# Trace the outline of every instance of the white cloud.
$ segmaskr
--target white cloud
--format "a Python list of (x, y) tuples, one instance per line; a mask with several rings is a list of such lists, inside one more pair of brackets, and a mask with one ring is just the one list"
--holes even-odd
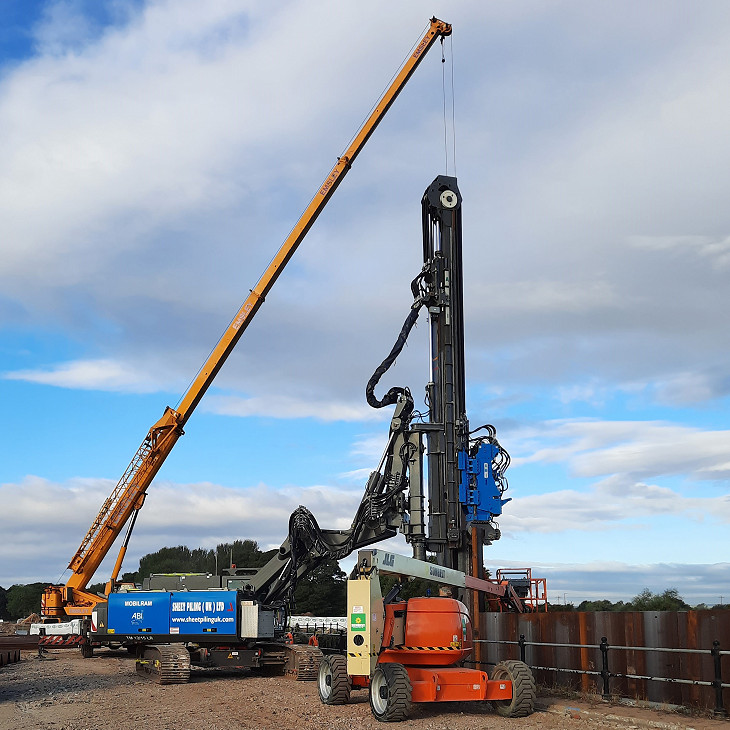
[(351, 448), (351, 454), (356, 457), (364, 459), (368, 463), (374, 463), (381, 458), (388, 441), (388, 437), (387, 433), (381, 432), (379, 433), (364, 435), (356, 439)]
[(629, 237), (629, 243), (637, 247), (655, 251), (671, 252), (681, 255), (688, 261), (695, 259), (697, 254), (708, 259), (718, 268), (723, 269), (730, 265), (730, 236), (710, 236), (692, 235), (690, 236), (633, 236)]
[(344, 472), (338, 475), (341, 479), (349, 482), (360, 483), (365, 483), (374, 469), (372, 468), (361, 468)]
[(727, 446), (730, 441), (730, 431), (719, 430), (715, 431), (668, 423), (649, 421), (605, 421), (584, 419), (580, 420), (550, 421), (534, 427), (522, 429), (511, 434), (511, 451), (514, 465), (543, 462), (548, 463), (565, 462), (574, 476), (590, 478), (607, 475), (620, 474), (640, 478), (681, 474), (693, 479), (727, 479), (730, 474), (724, 471), (727, 460)]
[[(286, 536), (289, 514), (301, 503), (309, 508), (324, 529), (347, 529), (360, 498), (359, 490), (346, 490), (324, 485), (273, 489), (263, 484), (238, 489), (210, 483), (181, 484), (162, 482), (153, 484), (137, 523), (124, 568), (134, 570), (141, 555), (167, 545), (183, 544), (210, 548), (222, 542), (245, 538), (256, 539), (263, 550), (278, 547)], [(0, 529), (5, 537), (0, 545), (1, 585), (7, 587), (15, 582), (58, 581), (99, 507), (114, 486), (110, 480), (76, 479), (60, 485), (31, 475), (18, 484), (0, 484), (0, 502), (14, 506), (0, 515)], [(620, 561), (550, 562), (544, 559), (530, 561), (534, 576), (547, 577), (552, 599), (566, 591), (569, 601), (600, 598), (628, 600), (646, 586), (655, 591), (677, 586), (682, 596), (690, 602), (717, 602), (727, 583), (728, 564), (707, 565), (673, 564), (632, 565)], [(606, 507), (599, 503), (610, 487), (601, 486), (594, 495), (560, 494), (515, 500), (502, 527), (507, 530), (542, 530), (541, 513), (560, 514), (567, 530), (570, 522), (587, 530), (602, 530), (609, 520), (622, 517), (622, 507)], [(693, 502), (657, 488), (646, 487), (629, 495), (626, 510), (638, 508), (645, 517), (656, 511), (680, 512)], [(402, 537), (378, 545), (382, 548), (410, 555)], [(114, 548), (99, 570), (95, 579), (106, 580), (116, 554)], [(489, 548), (486, 553), (486, 567), (524, 567), (510, 560), (492, 561)], [(730, 519), (730, 507), (724, 504), (724, 520)], [(44, 540), (38, 541), (38, 526), (43, 525)], [(346, 571), (351, 567), (352, 559), (342, 562)], [(577, 497), (578, 505), (570, 507)]]
[[(155, 482), (149, 491), (135, 528), (124, 569), (134, 570), (140, 557), (163, 546), (183, 544), (210, 548), (222, 542), (248, 538), (257, 540), (262, 549), (278, 547), (287, 536), (289, 514), (300, 504), (307, 506), (315, 515), (321, 527), (327, 529), (345, 529), (350, 525), (361, 496), (360, 491), (324, 485), (275, 489), (263, 484), (237, 488), (208, 483), (178, 484)], [(0, 547), (0, 585), (39, 580), (54, 581), (63, 572), (104, 501), (112, 491), (114, 482), (103, 479), (76, 479), (60, 484), (29, 475), (22, 482), (0, 484), (0, 503), (14, 506), (0, 515), (0, 529), (4, 537)], [(117, 554), (113, 548), (97, 573), (98, 581), (107, 578)], [(39, 525), (43, 528), (44, 540), (38, 541)]]
[(663, 562), (681, 559), (701, 563), (714, 554), (710, 546), (725, 546), (730, 515), (730, 499), (727, 448), (729, 432), (705, 430), (661, 422), (585, 420), (548, 421), (502, 434), (502, 442), (508, 444), (514, 460), (509, 473), (511, 500), (499, 521), (504, 538), (490, 550), (508, 559), (522, 554), (522, 562), (533, 563), (536, 556), (560, 558), (567, 554), (580, 554), (587, 562), (606, 554), (607, 549), (614, 558), (630, 562), (636, 555), (646, 560)]
[(326, 401), (315, 398), (308, 399), (274, 395), (247, 398), (238, 396), (224, 395), (211, 395), (204, 401), (204, 409), (209, 412), (224, 415), (245, 417), (252, 416), (260, 416), (285, 419), (312, 418), (323, 421), (359, 421), (382, 420), (382, 413), (373, 409), (365, 403), (361, 404)]
[(567, 489), (531, 496), (514, 496), (499, 522), (504, 534), (537, 533), (553, 535), (563, 532), (606, 533), (620, 526), (637, 531), (637, 537), (651, 528), (651, 524), (660, 516), (672, 516), (684, 521), (707, 522), (719, 525), (730, 524), (730, 495), (688, 497), (667, 487), (635, 481), (623, 475), (607, 478), (582, 491)]
[[(333, 1), (313, 8), (295, 1), (274, 12), (251, 2), (227, 0), (212, 7), (183, 0), (150, 3), (106, 29), (86, 28), (74, 3), (57, 3), (38, 33), (39, 55), (6, 72), (0, 83), (0, 224), (4, 250), (0, 271), (9, 316), (26, 323), (59, 322), (82, 343), (82, 359), (166, 360), (166, 374), (186, 381), (266, 263), (425, 20), (420, 3), (376, 4), (367, 18)], [(537, 377), (574, 384), (577, 372), (606, 382), (669, 379), (701, 361), (729, 372), (722, 341), (727, 294), (712, 263), (725, 260), (730, 219), (720, 204), (730, 179), (720, 168), (730, 107), (723, 100), (725, 21), (708, 9), (687, 34), (678, 31), (676, 10), (666, 11), (658, 28), (654, 9), (634, 13), (631, 31), (612, 10), (601, 11), (601, 26), (581, 7), (513, 11), (473, 5), (440, 8), (454, 22), (458, 88), (457, 120), (460, 181), (465, 197), (466, 308), (471, 379), (523, 385)], [(438, 54), (424, 62), (275, 289), (242, 348), (252, 355), (233, 358), (222, 378), (246, 382), (245, 392), (256, 399), (295, 383), (307, 390), (324, 380), (336, 409), (352, 400), (353, 382), (376, 364), (409, 304), (408, 279), (420, 268), (418, 198), (440, 164), (440, 155), (423, 155), (442, 137)], [(330, 43), (304, 43), (302, 28), (326, 28)], [(424, 371), (413, 356), (406, 371), (417, 387)], [(683, 398), (717, 398), (717, 391), (685, 389)], [(529, 41), (505, 47), (503, 37), (518, 35)], [(597, 43), (582, 43), (584, 22)], [(390, 22), (383, 28), (378, 11), (387, 8)]]
[(126, 363), (109, 359), (82, 360), (63, 363), (46, 370), (22, 370), (5, 373), (3, 377), (9, 380), (17, 380), (72, 389), (143, 393), (161, 390), (160, 385), (155, 385), (153, 375)]
[(666, 378), (660, 379), (652, 384), (656, 399), (660, 404), (674, 406), (689, 406), (699, 403), (710, 403), (714, 400), (726, 396), (730, 390), (730, 373), (722, 368), (706, 368), (698, 367), (696, 371), (686, 372), (678, 372)]
[(512, 282), (475, 282), (472, 286), (472, 295), (475, 299), (488, 298), (491, 302), (490, 308), (496, 313), (504, 314), (513, 311), (532, 313), (539, 312), (549, 312), (556, 316), (566, 313), (609, 308), (622, 311), (627, 303), (610, 282), (592, 279), (587, 281), (573, 282), (542, 280), (537, 279)]
[[(182, 381), (170, 378), (164, 367), (151, 367), (147, 369), (125, 362), (108, 359), (73, 361), (59, 364), (47, 369), (10, 371), (1, 376), (7, 380), (15, 380), (73, 389), (136, 393), (149, 393), (182, 388)], [(324, 422), (339, 421), (384, 421), (389, 413), (371, 408), (367, 403), (350, 403), (328, 400), (323, 396), (311, 395), (307, 398), (276, 394), (251, 397), (232, 395), (209, 394), (203, 402), (202, 410), (221, 415), (242, 417), (259, 416), (282, 419), (313, 418)]]

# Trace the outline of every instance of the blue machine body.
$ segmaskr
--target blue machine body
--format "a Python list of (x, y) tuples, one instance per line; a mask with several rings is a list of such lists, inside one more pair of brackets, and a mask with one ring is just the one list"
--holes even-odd
[(140, 591), (136, 592), (110, 594), (108, 600), (108, 633), (132, 635), (158, 634), (184, 635), (237, 635), (237, 591), (190, 591), (178, 592), (156, 591)]
[(488, 522), (502, 514), (503, 505), (511, 499), (502, 499), (502, 494), (494, 478), (492, 463), (498, 452), (498, 446), (483, 441), (479, 446), (478, 451), (473, 459), (466, 450), (458, 452), (458, 467), (461, 471), (461, 480), (459, 486), (459, 499), (466, 513), (466, 522)]

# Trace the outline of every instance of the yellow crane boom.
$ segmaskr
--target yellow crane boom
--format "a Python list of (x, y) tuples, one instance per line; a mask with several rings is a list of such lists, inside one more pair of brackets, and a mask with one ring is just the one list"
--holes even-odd
[[(72, 573), (64, 586), (51, 586), (45, 590), (42, 601), (42, 612), (45, 618), (61, 618), (65, 616), (89, 616), (94, 606), (103, 599), (85, 589), (132, 514), (141, 508), (146, 491), (183, 431), (184, 426), (297, 248), (337, 188), (356, 158), (427, 52), (438, 39), (450, 35), (451, 25), (433, 17), (428, 29), (345, 151), (338, 160), (265, 271), (252, 290), (183, 397), (177, 410), (168, 407), (161, 418), (152, 426), (115, 488), (104, 503), (69, 564)], [(118, 575), (128, 540), (129, 531), (115, 566), (110, 586)]]

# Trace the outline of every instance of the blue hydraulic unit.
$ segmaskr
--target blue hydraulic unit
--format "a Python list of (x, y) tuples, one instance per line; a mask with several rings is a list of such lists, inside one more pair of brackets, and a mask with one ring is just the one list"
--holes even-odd
[(481, 443), (472, 449), (474, 456), (466, 451), (459, 451), (458, 456), (458, 467), (461, 472), (461, 481), (459, 487), (459, 499), (466, 513), (466, 520), (468, 524), (477, 525), (488, 524), (496, 517), (502, 514), (503, 505), (511, 499), (502, 499), (503, 489), (495, 478), (494, 462), (500, 458), (500, 447), (492, 443)]

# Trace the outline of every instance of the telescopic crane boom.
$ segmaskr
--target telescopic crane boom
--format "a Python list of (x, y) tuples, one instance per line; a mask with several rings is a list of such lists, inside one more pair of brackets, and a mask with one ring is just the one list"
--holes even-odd
[[(132, 515), (141, 508), (146, 491), (180, 436), (187, 421), (275, 283), (279, 275), (339, 185), (354, 161), (427, 52), (438, 39), (450, 35), (451, 25), (433, 17), (428, 29), (343, 154), (339, 158), (283, 244), (243, 304), (183, 397), (177, 409), (167, 407), (161, 418), (152, 426), (117, 485), (104, 503), (68, 566), (72, 573), (64, 586), (51, 586), (45, 590), (42, 602), (42, 613), (46, 619), (89, 616), (94, 606), (102, 600), (98, 595), (85, 590), (95, 572)], [(127, 543), (125, 539), (110, 582), (116, 580)]]

